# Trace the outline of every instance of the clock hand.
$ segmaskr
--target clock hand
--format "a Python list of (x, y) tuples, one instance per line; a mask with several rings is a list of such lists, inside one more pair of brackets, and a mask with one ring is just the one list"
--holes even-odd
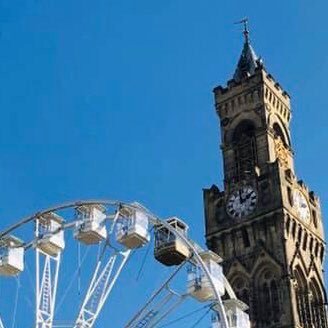
[(247, 198), (243, 197), (243, 193), (241, 193), (241, 202), (242, 204), (247, 200), (245, 199)]
[(239, 198), (241, 205), (243, 203), (242, 192), (240, 188), (239, 190)]

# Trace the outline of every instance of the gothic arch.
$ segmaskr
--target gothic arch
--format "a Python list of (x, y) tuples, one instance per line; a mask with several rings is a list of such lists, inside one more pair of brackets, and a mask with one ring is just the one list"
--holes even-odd
[(231, 142), (235, 143), (239, 142), (241, 138), (246, 137), (252, 137), (256, 134), (255, 133), (256, 128), (254, 122), (248, 119), (242, 121), (237, 125), (233, 131)]
[(324, 284), (321, 277), (320, 271), (317, 266), (313, 258), (308, 269), (309, 274), (308, 275), (308, 280), (313, 281), (315, 281), (322, 293), (322, 297), (323, 297), (325, 303), (327, 303), (327, 297), (325, 289)]
[(262, 271), (263, 270), (268, 267), (272, 269), (275, 272), (279, 273), (281, 268), (279, 264), (263, 249), (257, 260), (254, 264), (253, 268), (252, 269), (251, 276), (256, 279), (261, 273)]
[(323, 284), (320, 280), (320, 276), (317, 271), (315, 264), (310, 265), (307, 271), (302, 268), (301, 261), (295, 267), (293, 271), (294, 279), (294, 284), (299, 323), (302, 327), (321, 328), (327, 328), (327, 319), (325, 310), (326, 296)]
[(310, 308), (313, 328), (326, 328), (327, 326), (327, 320), (325, 311), (325, 307), (324, 294), (318, 283), (315, 279), (311, 279), (310, 284), (309, 282), (310, 300)]
[(250, 119), (242, 119), (229, 133), (229, 142), (233, 147), (233, 153), (235, 165), (234, 172), (235, 177), (238, 181), (253, 173), (255, 167), (257, 163), (257, 153), (256, 130), (256, 125), (254, 121)]
[(288, 130), (285, 126), (284, 122), (281, 119), (281, 118), (273, 114), (270, 114), (268, 120), (268, 124), (273, 130), (276, 135), (281, 137), (282, 140), (285, 145), (286, 146), (290, 147), (291, 146), (291, 142), (290, 137)]
[(241, 272), (236, 272), (230, 280), (229, 280), (232, 287), (238, 299), (239, 299), (249, 306), (250, 304), (250, 281), (249, 277)]
[(300, 264), (297, 264), (295, 267), (294, 272), (294, 276), (296, 280), (296, 283), (302, 285), (300, 286), (305, 287), (307, 283), (306, 280), (306, 276), (304, 271)]
[(237, 127), (245, 122), (247, 122), (251, 123), (254, 127), (256, 129), (260, 128), (261, 124), (260, 123), (260, 117), (253, 111), (243, 111), (234, 118), (231, 122), (229, 126), (229, 128), (226, 132), (224, 138), (225, 143), (227, 144), (231, 144), (233, 140), (233, 135)]
[(300, 244), (297, 248), (296, 246), (289, 268), (290, 268), (290, 272), (295, 274), (295, 270), (299, 270), (298, 271), (304, 278), (306, 281), (308, 278), (308, 276), (310, 268), (304, 258), (304, 254), (301, 250), (301, 246)]
[(251, 277), (247, 269), (243, 263), (242, 263), (236, 258), (231, 264), (228, 271), (227, 278), (229, 281), (234, 279), (235, 275), (239, 275), (240, 274), (244, 275), (248, 280)]
[(275, 137), (276, 138), (280, 138), (286, 148), (290, 147), (289, 146), (289, 141), (286, 137), (282, 129), (279, 124), (275, 122), (273, 125), (273, 130)]

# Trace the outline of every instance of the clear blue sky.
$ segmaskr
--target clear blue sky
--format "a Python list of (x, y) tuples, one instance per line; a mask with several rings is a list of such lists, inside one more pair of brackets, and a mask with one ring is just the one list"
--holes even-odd
[(251, 39), (256, 52), (263, 57), (266, 67), (292, 96), (293, 115), (292, 139), (295, 152), (297, 175), (321, 196), (324, 214), (328, 217), (327, 165), (328, 109), (327, 85), (328, 67), (328, 52), (327, 1), (319, 0), (310, 2), (303, 0), (275, 1), (159, 0), (0, 0), (0, 100), (1, 118), (0, 141), (0, 186), (1, 190), (0, 223), (2, 227), (25, 215), (47, 206), (67, 200), (85, 198), (112, 198), (141, 201), (160, 216), (177, 215), (185, 219), (191, 227), (193, 237), (203, 243), (203, 219), (202, 188), (222, 181), (222, 164), (219, 149), (219, 128), (213, 105), (212, 88), (231, 77), (242, 47), (240, 28), (232, 23), (245, 16), (250, 17)]

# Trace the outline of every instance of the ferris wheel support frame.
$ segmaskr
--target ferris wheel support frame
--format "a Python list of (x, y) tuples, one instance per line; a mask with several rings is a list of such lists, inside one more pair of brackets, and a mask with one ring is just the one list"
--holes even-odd
[[(54, 315), (55, 304), (57, 291), (59, 270), (60, 264), (60, 254), (54, 257), (44, 254), (36, 248), (36, 328), (52, 328), (53, 323)], [(43, 268), (41, 268), (40, 261), (40, 257), (44, 257), (43, 264)], [(40, 280), (40, 273), (42, 269), (42, 277)]]
[[(107, 299), (130, 255), (131, 249), (124, 252), (118, 252), (111, 256), (109, 258), (103, 268), (101, 259), (99, 260), (82, 305), (74, 325), (74, 328), (88, 328), (92, 327)], [(116, 271), (112, 276), (116, 260), (121, 260)], [(95, 305), (92, 301), (96, 303)]]
[[(33, 221), (38, 217), (43, 214), (71, 208), (75, 208), (82, 205), (96, 205), (115, 206), (119, 207), (123, 205), (135, 210), (140, 210), (147, 214), (150, 222), (153, 226), (162, 225), (182, 241), (189, 249), (193, 255), (194, 259), (200, 266), (203, 271), (208, 278), (213, 290), (215, 300), (214, 302), (216, 306), (212, 308), (219, 314), (222, 328), (229, 328), (228, 322), (218, 287), (216, 286), (208, 269), (198, 252), (196, 245), (192, 242), (183, 234), (175, 229), (167, 222), (159, 218), (142, 205), (138, 203), (129, 204), (118, 201), (104, 200), (88, 200), (84, 201), (69, 202), (64, 204), (52, 207), (40, 212), (38, 212), (21, 220), (0, 233), (0, 238), (1, 238), (18, 228), (29, 222)], [(52, 323), (54, 311), (55, 298), (56, 294), (58, 278), (58, 272), (60, 261), (60, 255), (58, 255), (58, 261), (55, 271), (55, 275), (52, 286), (53, 286), (52, 309), (50, 316), (48, 317), (52, 319), (40, 326), (36, 326), (36, 328), (52, 328)], [(113, 281), (110, 285), (110, 288), (106, 298), (107, 298), (125, 263), (128, 257), (124, 259), (126, 260), (121, 263), (120, 268), (115, 274)], [(230, 298), (237, 299), (227, 280), (225, 278), (225, 284), (226, 290)], [(25, 249), (29, 248), (33, 245), (33, 241), (25, 244), (24, 243)], [(36, 295), (39, 295), (42, 290), (37, 282), (37, 291)], [(40, 281), (39, 270), (37, 273), (37, 281)], [(88, 328), (93, 326), (75, 326), (74, 327), (84, 327)], [(104, 303), (103, 301), (102, 305), (97, 314), (97, 317)], [(38, 306), (36, 316), (38, 323)], [(67, 228), (64, 225), (62, 229)], [(60, 230), (58, 230), (53, 233), (56, 233)]]
[(4, 327), (1, 317), (0, 318), (0, 328), (4, 328)]
[[(40, 228), (39, 220), (35, 220), (35, 236), (37, 241), (35, 246), (36, 258), (36, 291), (35, 295), (36, 299), (36, 322), (35, 324), (36, 328), (52, 328), (53, 324), (55, 305), (58, 282), (59, 270), (61, 259), (61, 253), (52, 256), (44, 253), (38, 249), (37, 244), (39, 237), (39, 226)], [(40, 275), (42, 269), (42, 279)]]

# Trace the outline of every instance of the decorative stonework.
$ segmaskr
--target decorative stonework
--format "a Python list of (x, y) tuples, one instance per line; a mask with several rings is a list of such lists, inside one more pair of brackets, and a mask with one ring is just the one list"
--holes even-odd
[(288, 168), (288, 158), (289, 154), (287, 149), (285, 147), (283, 142), (280, 137), (279, 137), (275, 139), (275, 151), (277, 158), (281, 164), (284, 168)]

